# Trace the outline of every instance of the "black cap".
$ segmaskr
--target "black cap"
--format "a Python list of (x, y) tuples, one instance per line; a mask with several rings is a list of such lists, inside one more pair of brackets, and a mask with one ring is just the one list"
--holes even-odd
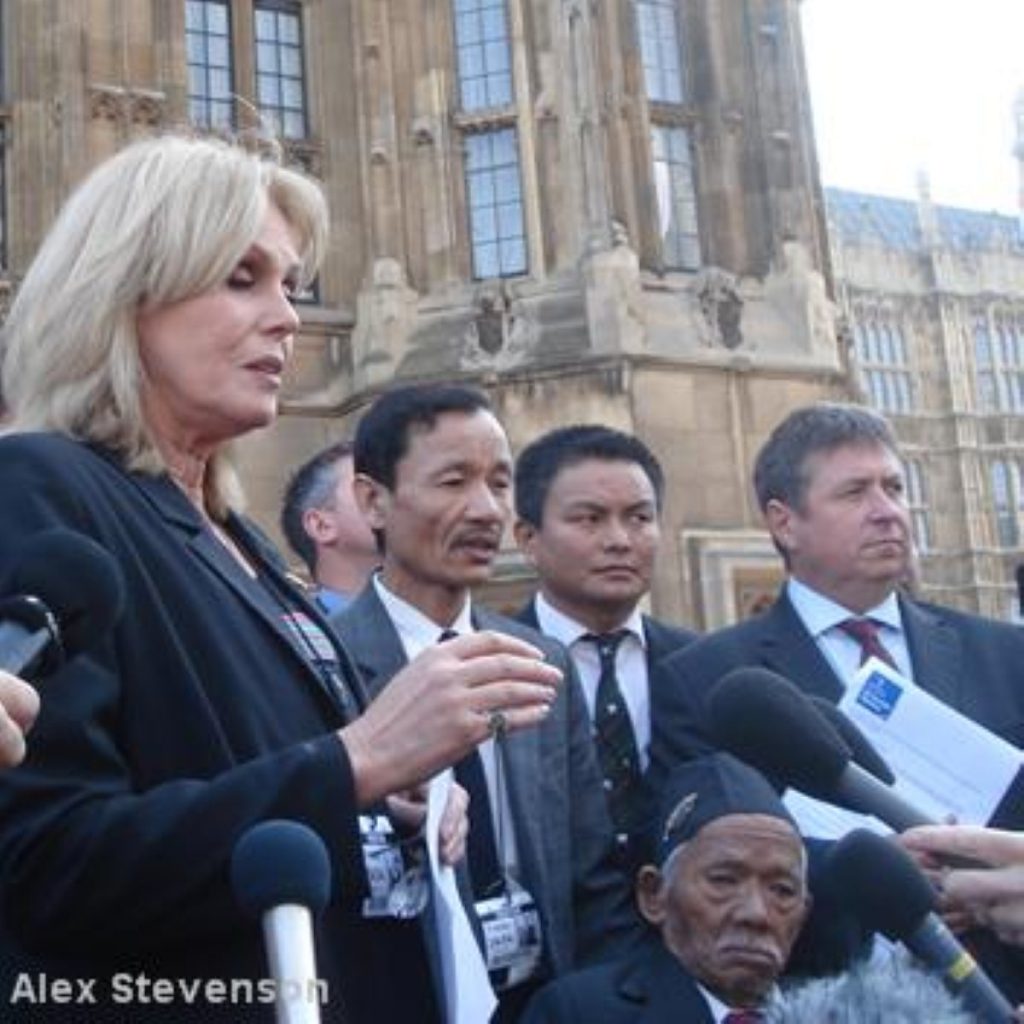
[(779, 818), (789, 823), (799, 836), (799, 829), (775, 790), (759, 772), (727, 752), (718, 752), (678, 766), (671, 772), (662, 790), (662, 807), (657, 845), (658, 862), (663, 863), (678, 845), (691, 839), (706, 825), (722, 817), (735, 814), (759, 814)]

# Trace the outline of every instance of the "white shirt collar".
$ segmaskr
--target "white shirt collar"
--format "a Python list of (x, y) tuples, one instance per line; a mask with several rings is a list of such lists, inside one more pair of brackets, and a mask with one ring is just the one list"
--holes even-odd
[(405, 649), (407, 657), (411, 660), (422, 651), (437, 642), (442, 630), (449, 629), (461, 634), (473, 632), (471, 600), (467, 592), (463, 607), (450, 626), (443, 626), (436, 623), (415, 606), (393, 593), (382, 582), (381, 576), (378, 571), (372, 578), (374, 588), (397, 631)]
[(880, 604), (861, 615), (855, 613), (791, 576), (787, 582), (787, 594), (797, 613), (812, 636), (817, 638), (850, 617), (871, 618), (898, 631), (903, 631), (898, 599), (895, 592), (890, 593)]
[[(592, 633), (592, 630), (553, 606), (539, 591), (534, 597), (534, 605), (540, 631), (562, 643), (565, 647), (569, 647), (583, 636)], [(644, 632), (642, 614), (636, 606), (629, 616), (616, 628), (628, 630), (638, 641), (642, 647), (646, 647), (646, 637)]]

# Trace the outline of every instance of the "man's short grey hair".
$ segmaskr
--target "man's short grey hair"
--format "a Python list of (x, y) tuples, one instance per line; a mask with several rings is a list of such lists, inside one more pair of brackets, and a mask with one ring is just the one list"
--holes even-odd
[(899, 456), (898, 443), (887, 420), (877, 412), (862, 406), (840, 403), (820, 403), (798, 409), (788, 415), (773, 431), (757, 456), (753, 476), (754, 488), (760, 509), (764, 512), (770, 501), (777, 500), (792, 508), (801, 509), (808, 483), (807, 472), (809, 456), (847, 446), (883, 446)]

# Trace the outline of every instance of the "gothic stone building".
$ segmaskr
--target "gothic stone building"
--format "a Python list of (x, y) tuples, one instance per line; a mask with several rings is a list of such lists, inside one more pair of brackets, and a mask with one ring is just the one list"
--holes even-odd
[[(4, 288), (16, 283), (64, 196), (89, 167), (134, 137), (187, 124), (209, 131), (276, 131), (292, 157), (324, 182), (331, 206), (332, 242), (321, 276), (302, 308), (303, 328), (279, 423), (241, 449), (252, 512), (273, 533), (283, 481), (291, 467), (328, 441), (350, 433), (365, 404), (394, 379), (456, 379), (482, 384), (491, 394), (516, 448), (556, 424), (598, 420), (639, 434), (662, 459), (670, 485), (664, 516), (664, 548), (650, 602), (657, 615), (707, 628), (733, 620), (762, 599), (779, 578), (779, 564), (761, 527), (747, 484), (752, 455), (770, 428), (794, 405), (849, 392), (845, 349), (840, 345), (796, 0), (16, 0), (4, 0), (2, 31), (3, 248)], [(490, 598), (515, 604), (531, 582), (510, 544)], [(958, 418), (943, 419), (950, 451), (960, 444)], [(968, 580), (973, 554), (960, 559)]]

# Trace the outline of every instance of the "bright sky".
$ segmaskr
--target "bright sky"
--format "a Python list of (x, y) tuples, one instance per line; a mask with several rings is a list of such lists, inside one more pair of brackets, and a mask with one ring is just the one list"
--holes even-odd
[(1015, 143), (1014, 100), (1024, 85), (1024, 0), (804, 0), (801, 6), (805, 48), (823, 184), (902, 198), (915, 198), (918, 171), (927, 171), (933, 199), (938, 204), (1011, 213), (1018, 212), (1019, 173), (1012, 152)]

